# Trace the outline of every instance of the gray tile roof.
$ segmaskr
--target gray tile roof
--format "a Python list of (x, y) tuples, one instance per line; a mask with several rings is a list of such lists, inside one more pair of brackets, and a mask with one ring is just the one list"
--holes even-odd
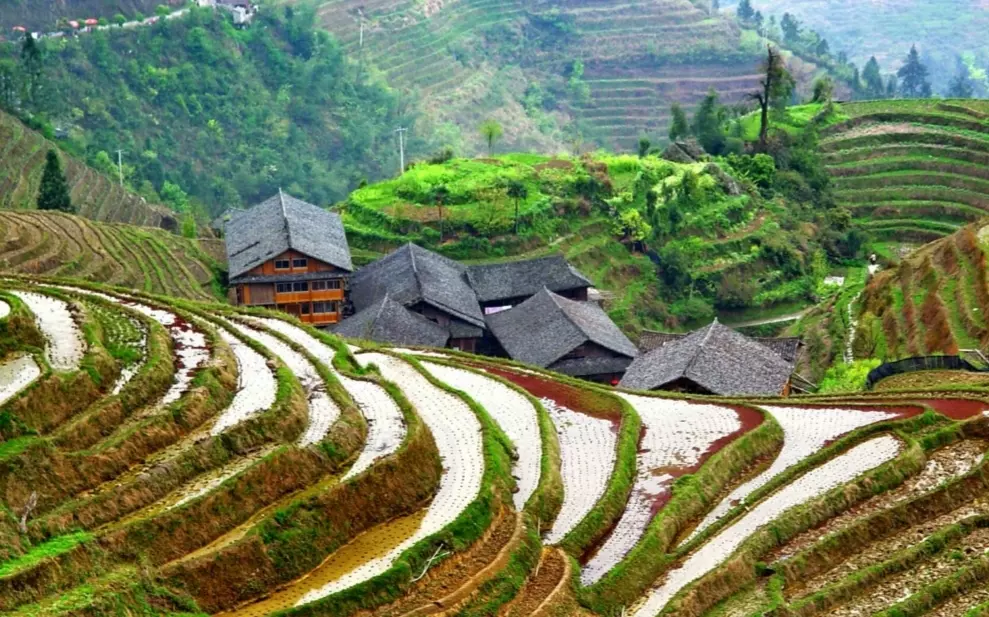
[(230, 279), (233, 280), (266, 261), (290, 249), (294, 250), (347, 271), (353, 270), (349, 246), (341, 219), (338, 215), (280, 192), (276, 195), (248, 210), (235, 212), (225, 226), (226, 244)]
[(485, 322), (475, 293), (468, 283), (465, 266), (457, 262), (410, 243), (398, 249), (385, 257), (358, 270), (351, 279), (351, 297), (355, 307), (359, 311), (376, 303), (387, 294), (395, 301), (406, 307), (422, 302), (430, 305), (477, 328), (484, 328)]
[(444, 347), (450, 335), (445, 329), (422, 316), (409, 310), (386, 295), (382, 299), (339, 323), (333, 328), (333, 332), (339, 336), (362, 340), (367, 340), (390, 344), (435, 347)]
[[(788, 362), (795, 362), (802, 340), (798, 337), (748, 337), (749, 339), (757, 342), (767, 347)], [(652, 351), (668, 343), (681, 340), (690, 335), (682, 333), (669, 333), (645, 330), (639, 336), (639, 346), (640, 352), (645, 353)]]
[(629, 389), (653, 390), (680, 379), (686, 379), (715, 394), (728, 396), (743, 395), (779, 395), (792, 374), (794, 363), (784, 359), (772, 349), (729, 328), (722, 325), (716, 320), (708, 326), (676, 340), (669, 341), (633, 361), (621, 382), (621, 386)]
[(338, 271), (318, 271), (316, 272), (305, 272), (293, 274), (251, 275), (245, 275), (241, 276), (236, 279), (237, 284), (262, 283), (282, 283), (308, 281), (319, 281), (339, 279), (345, 277)]
[(515, 360), (541, 367), (550, 366), (584, 343), (592, 342), (616, 354), (633, 358), (637, 353), (636, 348), (596, 303), (571, 301), (545, 289), (511, 309), (487, 316), (488, 326), (508, 354)]
[(559, 292), (584, 287), (591, 287), (592, 283), (583, 275), (569, 264), (561, 254), (547, 257), (492, 264), (469, 266), (467, 272), (469, 280), (481, 303), (534, 295), (545, 288), (555, 292)]

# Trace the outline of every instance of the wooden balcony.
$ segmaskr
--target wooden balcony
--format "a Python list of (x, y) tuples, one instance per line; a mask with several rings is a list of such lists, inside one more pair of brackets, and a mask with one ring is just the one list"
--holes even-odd
[(274, 298), (276, 305), (304, 303), (323, 301), (343, 301), (344, 297), (344, 293), (342, 289), (331, 290), (296, 292), (275, 293)]

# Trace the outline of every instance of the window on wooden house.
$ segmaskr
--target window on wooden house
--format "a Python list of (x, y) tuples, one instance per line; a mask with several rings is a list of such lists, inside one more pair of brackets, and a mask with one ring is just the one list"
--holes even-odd
[(276, 293), (290, 293), (292, 290), (292, 283), (276, 283)]
[(311, 291), (323, 291), (327, 289), (327, 281), (315, 281), (311, 283)]
[(338, 302), (314, 302), (313, 305), (313, 313), (318, 314), (334, 313), (338, 312)]
[(328, 289), (337, 290), (341, 289), (341, 280), (337, 279), (327, 281)]
[(310, 304), (306, 303), (303, 303), (299, 306), (301, 306), (301, 313), (302, 315), (306, 315), (310, 314)]
[(308, 264), (307, 258), (295, 258), (292, 262), (292, 268), (307, 268)]
[(285, 259), (283, 260), (275, 260), (275, 270), (285, 270), (290, 269), (290, 260)]
[(309, 282), (294, 282), (292, 291), (297, 292), (305, 292), (309, 290)]

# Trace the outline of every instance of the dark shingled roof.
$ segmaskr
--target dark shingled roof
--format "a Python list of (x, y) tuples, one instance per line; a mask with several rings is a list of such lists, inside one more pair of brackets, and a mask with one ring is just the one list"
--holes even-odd
[(638, 357), (629, 367), (620, 385), (629, 389), (653, 390), (680, 379), (686, 379), (715, 394), (728, 396), (741, 395), (777, 395), (782, 392), (793, 371), (794, 361), (785, 360), (772, 349), (729, 328), (722, 325), (716, 320), (708, 326), (676, 340), (671, 340), (647, 354)]
[(378, 302), (385, 294), (404, 306), (411, 306), (423, 302), (478, 328), (486, 326), (476, 295), (467, 280), (466, 267), (454, 261), (410, 243), (398, 249), (385, 257), (362, 268), (351, 279), (351, 298), (358, 312)]
[(508, 310), (487, 316), (488, 326), (508, 354), (515, 360), (541, 367), (548, 367), (582, 344), (592, 342), (617, 354), (633, 358), (637, 353), (636, 348), (596, 303), (572, 301), (544, 289), (524, 302)]
[[(749, 339), (757, 342), (771, 349), (786, 361), (791, 362), (796, 361), (801, 341), (800, 337), (773, 337), (769, 338), (757, 337), (748, 337)], [(668, 343), (681, 340), (690, 335), (682, 333), (669, 333), (645, 330), (641, 334), (639, 340), (639, 348), (642, 353), (650, 352)]]
[(405, 345), (435, 347), (445, 347), (450, 334), (442, 327), (409, 310), (386, 295), (376, 303), (342, 321), (333, 328), (333, 332), (339, 336), (362, 340), (369, 340), (397, 345)]
[(547, 257), (492, 264), (469, 266), (467, 272), (469, 281), (481, 302), (489, 302), (533, 295), (545, 288), (556, 293), (572, 289), (592, 286), (591, 282), (583, 275), (569, 264), (561, 254)]
[(247, 210), (234, 213), (225, 226), (226, 244), (230, 280), (235, 279), (268, 260), (291, 249), (347, 271), (353, 270), (350, 251), (342, 222), (338, 215), (280, 192), (276, 195)]

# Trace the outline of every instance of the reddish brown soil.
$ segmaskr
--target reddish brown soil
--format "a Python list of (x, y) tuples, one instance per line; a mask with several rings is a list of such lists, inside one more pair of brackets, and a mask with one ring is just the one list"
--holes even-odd
[(621, 407), (617, 400), (607, 401), (607, 396), (592, 392), (586, 391), (570, 385), (550, 380), (533, 374), (521, 373), (490, 365), (477, 366), (524, 389), (537, 398), (546, 398), (563, 407), (610, 421), (613, 425), (613, 430), (617, 431), (621, 421)]
[(975, 416), (989, 409), (989, 404), (979, 400), (956, 398), (948, 399), (931, 399), (917, 401), (920, 403), (928, 406), (943, 415), (954, 420), (964, 420)]

